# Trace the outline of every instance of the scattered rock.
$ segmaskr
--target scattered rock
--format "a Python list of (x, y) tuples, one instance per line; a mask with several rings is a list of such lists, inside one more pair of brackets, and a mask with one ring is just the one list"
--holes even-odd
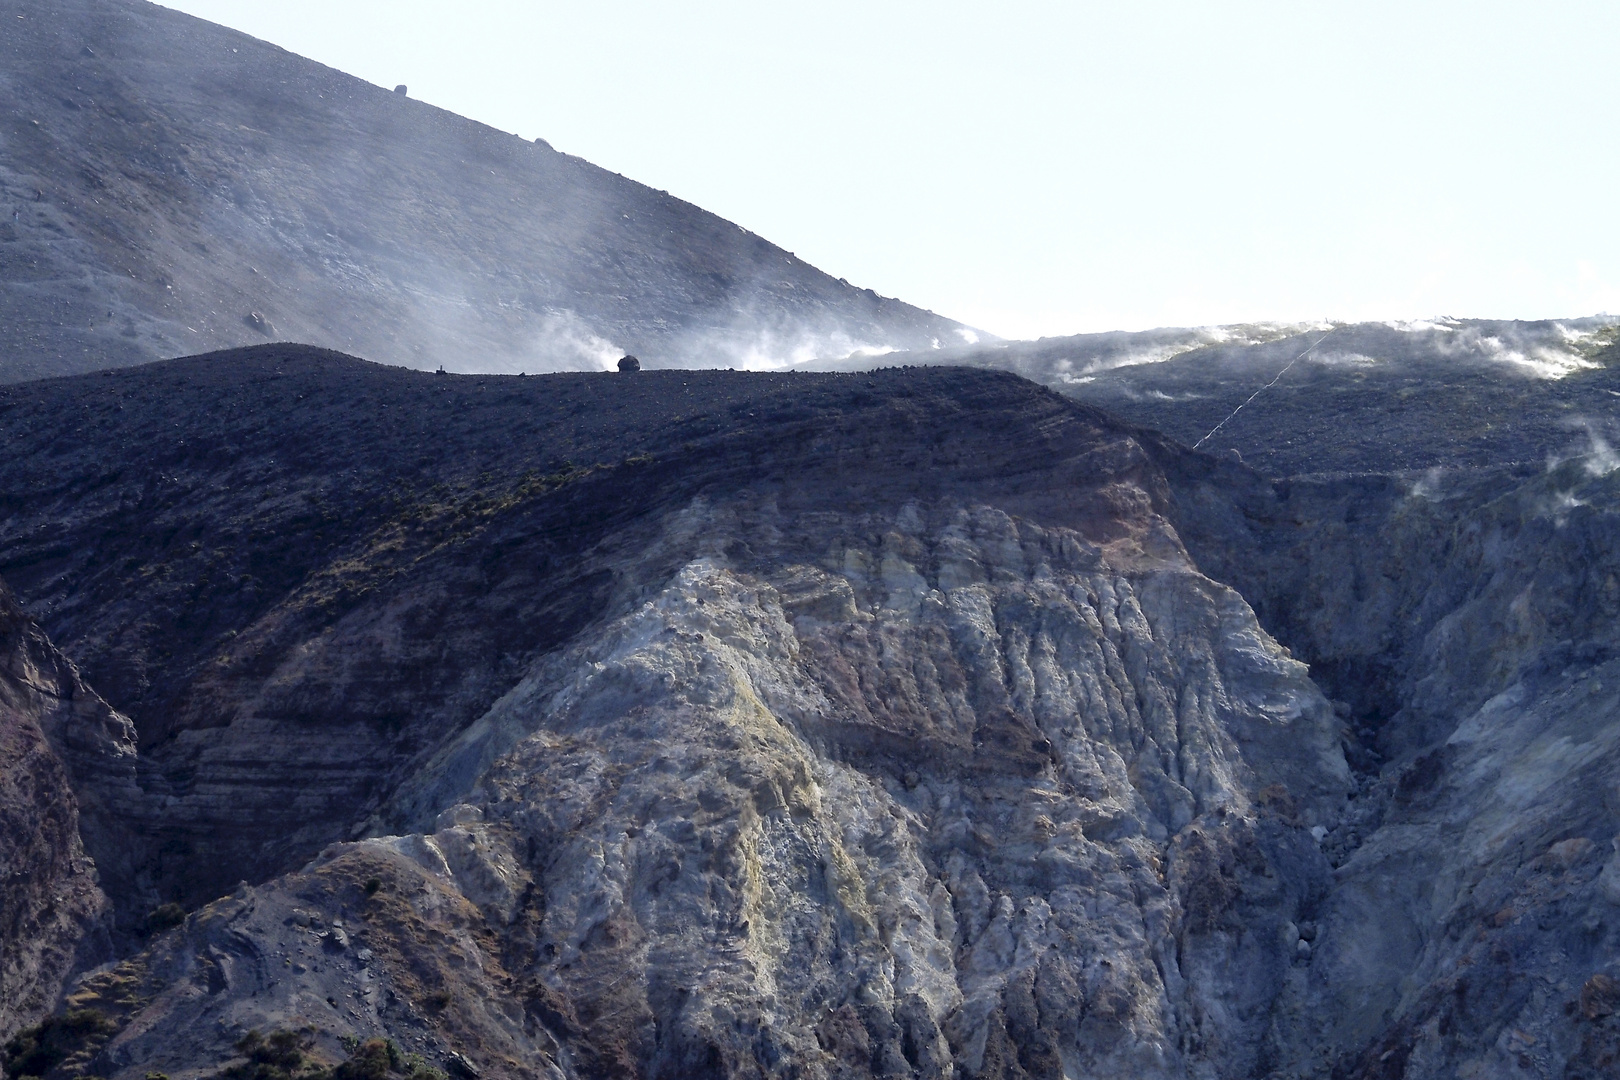
[(453, 1052), (444, 1059), (445, 1069), (450, 1076), (460, 1078), (464, 1080), (477, 1080), (481, 1075), (481, 1071), (473, 1062), (460, 1052)]
[(1596, 846), (1590, 838), (1579, 837), (1558, 842), (1550, 846), (1547, 853), (1548, 860), (1560, 869), (1567, 870), (1585, 858)]
[(1581, 1013), (1587, 1020), (1597, 1020), (1614, 1014), (1620, 1007), (1620, 983), (1610, 976), (1600, 973), (1592, 976), (1582, 987), (1579, 999)]
[(1611, 904), (1620, 905), (1620, 836), (1616, 836), (1610, 843), (1614, 853), (1608, 860), (1599, 876), (1598, 883), (1601, 894)]

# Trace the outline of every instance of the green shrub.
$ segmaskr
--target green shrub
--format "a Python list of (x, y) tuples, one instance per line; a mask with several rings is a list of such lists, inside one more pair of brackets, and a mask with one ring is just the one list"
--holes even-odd
[(397, 1056), (390, 1042), (382, 1039), (371, 1039), (364, 1042), (351, 1057), (334, 1071), (332, 1080), (386, 1080), (393, 1064), (391, 1059)]
[(330, 1080), (327, 1070), (308, 1064), (306, 1054), (309, 1044), (309, 1035), (299, 1031), (277, 1030), (266, 1036), (254, 1028), (235, 1044), (237, 1051), (248, 1060), (223, 1069), (215, 1075), (215, 1080)]
[(448, 1080), (448, 1076), (444, 1071), (429, 1065), (424, 1057), (417, 1053), (411, 1053), (404, 1056), (403, 1062), (399, 1069), (409, 1080)]
[(304, 1031), (277, 1030), (267, 1035), (251, 1029), (235, 1046), (245, 1060), (214, 1073), (208, 1080), (390, 1080), (402, 1076), (410, 1080), (449, 1080), (444, 1072), (432, 1067), (418, 1054), (404, 1054), (391, 1039), (375, 1038), (362, 1041), (352, 1035), (339, 1036), (339, 1040), (349, 1059), (332, 1069), (323, 1068), (308, 1059), (312, 1028)]
[(186, 916), (185, 909), (177, 903), (165, 903), (152, 910), (147, 916), (145, 921), (147, 932), (151, 934), (156, 934), (184, 923)]
[(97, 1046), (118, 1029), (117, 1023), (94, 1009), (80, 1009), (58, 1016), (49, 1017), (40, 1024), (19, 1032), (7, 1042), (0, 1057), (4, 1064), (6, 1074), (13, 1077), (42, 1076), (73, 1054)]

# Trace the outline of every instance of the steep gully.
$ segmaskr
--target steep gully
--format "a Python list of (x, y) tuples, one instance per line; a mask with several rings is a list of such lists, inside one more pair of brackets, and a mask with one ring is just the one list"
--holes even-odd
[[(312, 1028), (312, 1054), (340, 1059), (342, 1036), (388, 1034), (405, 1047), (500, 1075), (1328, 1076), (1602, 1075), (1615, 1054), (1616, 834), (1614, 476), (1582, 460), (1530, 479), (1480, 471), (1428, 490), (1386, 476), (1276, 484), (1005, 376), (955, 370), (760, 377), (694, 373), (510, 380), (439, 416), (446, 380), (274, 349), (13, 389), (0, 411), (19, 468), (5, 497), (4, 568), (44, 624), (133, 718), (96, 706), (98, 739), (46, 739), (77, 792), (82, 833), (113, 915), (72, 857), (50, 865), (83, 899), (76, 929), (30, 977), (46, 988), (116, 945), (126, 960), (81, 979), (69, 1000), (116, 1021), (55, 1068), (111, 1076), (206, 1074), (248, 1028)], [(64, 418), (145, 447), (150, 464), (110, 473), (41, 430)], [(277, 556), (285, 582), (212, 560), (211, 551), (283, 540), (295, 524), (310, 535)], [(419, 422), (436, 424), (445, 452), (406, 467), (396, 445)], [(174, 899), (195, 910), (181, 927), (141, 937), (145, 912)], [(540, 405), (562, 418), (526, 439), (489, 433)], [(358, 429), (331, 412), (360, 397), (399, 415)], [(322, 516), (320, 486), (339, 475), (352, 512)], [(326, 433), (324, 453), (300, 459), (295, 424)], [(38, 1016), (42, 999), (6, 1015), (11, 1028)]]

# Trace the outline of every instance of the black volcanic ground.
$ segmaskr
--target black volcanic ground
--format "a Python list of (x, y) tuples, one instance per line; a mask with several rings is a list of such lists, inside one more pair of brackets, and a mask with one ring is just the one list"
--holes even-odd
[[(917, 454), (935, 456), (923, 485), (995, 478), (1004, 488), (1043, 464), (1040, 428), (1029, 416), (1078, 410), (1104, 425), (1103, 418), (1013, 375), (957, 369), (886, 370), (862, 375), (704, 371), (498, 376), (439, 375), (387, 367), (308, 347), (274, 345), (0, 388), (0, 443), (9, 465), (0, 481), (0, 572), (100, 690), (143, 724), (143, 740), (167, 723), (196, 664), (332, 563), (350, 560), (357, 596), (419, 564), (428, 552), (476, 565), (515, 545), (538, 545), (564, 560), (655, 507), (753, 480), (810, 460), (836, 482), (847, 473), (849, 497), (890, 475), (915, 483)], [(563, 631), (536, 624), (507, 640), (519, 652)]]

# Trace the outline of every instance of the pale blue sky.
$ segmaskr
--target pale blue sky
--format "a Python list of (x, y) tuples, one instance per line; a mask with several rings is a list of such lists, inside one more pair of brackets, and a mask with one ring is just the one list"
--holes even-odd
[(364, 0), (169, 0), (166, 5), (237, 28), (386, 87), (406, 82), (413, 96), (583, 157), (730, 218), (836, 275), (1010, 337), (1257, 320), (1573, 316), (1620, 309), (1620, 3), (1377, 2), (969, 3), (948, 2), (689, 3)]

